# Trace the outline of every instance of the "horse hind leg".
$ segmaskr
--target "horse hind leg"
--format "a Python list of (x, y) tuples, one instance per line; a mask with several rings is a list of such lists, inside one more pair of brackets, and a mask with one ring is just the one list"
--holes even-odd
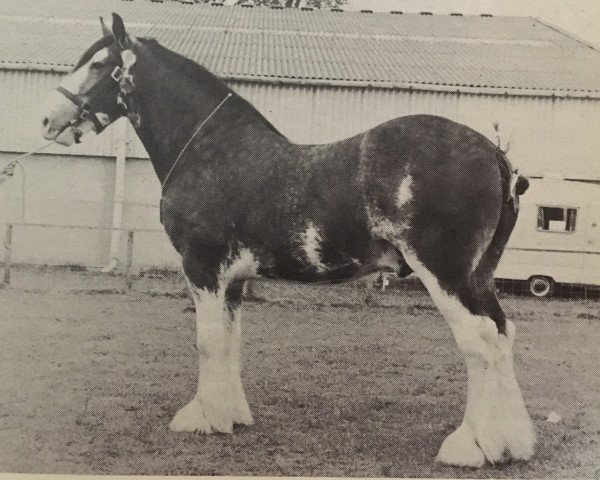
[[(405, 258), (423, 282), (437, 307), (448, 322), (458, 346), (465, 358), (468, 378), (467, 397), (464, 418), (459, 428), (444, 440), (436, 459), (450, 465), (477, 467), (482, 466), (486, 459), (493, 464), (511, 459), (528, 459), (532, 456), (535, 436), (514, 372), (512, 355), (515, 327), (511, 321), (506, 321), (495, 296), (492, 277), (481, 283), (489, 286), (483, 291), (473, 288), (470, 294), (477, 298), (477, 312), (473, 313), (459, 298), (458, 294), (442, 289), (437, 277), (424, 266), (415, 255), (405, 253)], [(505, 330), (506, 334), (498, 333)]]

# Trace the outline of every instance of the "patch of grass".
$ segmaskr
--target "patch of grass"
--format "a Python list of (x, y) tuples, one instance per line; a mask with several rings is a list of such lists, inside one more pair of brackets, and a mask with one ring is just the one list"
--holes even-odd
[[(598, 447), (600, 388), (598, 377), (600, 332), (586, 316), (597, 312), (598, 303), (514, 298), (502, 300), (508, 316), (517, 323), (516, 369), (528, 407), (538, 431), (539, 442), (534, 460), (472, 470), (447, 467), (433, 462), (441, 441), (461, 423), (466, 393), (465, 365), (447, 326), (422, 292), (398, 291), (377, 296), (378, 307), (365, 305), (366, 289), (288, 285), (275, 283), (256, 284), (256, 294), (265, 301), (244, 304), (243, 380), (256, 423), (250, 427), (236, 427), (234, 435), (203, 435), (170, 433), (169, 420), (194, 394), (198, 363), (193, 319), (180, 311), (186, 303), (182, 295), (143, 293), (124, 295), (119, 291), (88, 295), (65, 292), (27, 292), (16, 289), (0, 290), (2, 344), (0, 378), (1, 391), (0, 470), (32, 473), (125, 474), (455, 477), (466, 478), (593, 478), (600, 462)], [(552, 410), (563, 417), (557, 425), (545, 421)]]

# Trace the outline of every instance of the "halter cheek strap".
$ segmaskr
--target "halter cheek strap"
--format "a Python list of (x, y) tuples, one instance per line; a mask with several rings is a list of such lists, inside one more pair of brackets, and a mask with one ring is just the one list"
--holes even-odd
[[(70, 126), (74, 131), (77, 144), (82, 134), (78, 127), (79, 121), (84, 121), (88, 120), (92, 122), (97, 134), (101, 133), (110, 122), (106, 114), (95, 109), (91, 103), (85, 100), (80, 96), (59, 85), (56, 89), (77, 106), (80, 110), (80, 114), (78, 119), (70, 122)], [(122, 51), (123, 67), (116, 66), (111, 74), (111, 78), (120, 85), (120, 93), (117, 99), (117, 103), (123, 110), (127, 110), (127, 105), (123, 98), (130, 94), (133, 90), (133, 77), (130, 72), (131, 67), (135, 64), (136, 56), (131, 50)]]
[(78, 107), (80, 110), (79, 118), (71, 123), (71, 127), (76, 129), (76, 127), (79, 119), (83, 121), (89, 120), (92, 122), (97, 133), (102, 132), (108, 124), (103, 117), (107, 117), (105, 113), (94, 110), (90, 103), (84, 100), (79, 96), (59, 85), (56, 90), (61, 93)]

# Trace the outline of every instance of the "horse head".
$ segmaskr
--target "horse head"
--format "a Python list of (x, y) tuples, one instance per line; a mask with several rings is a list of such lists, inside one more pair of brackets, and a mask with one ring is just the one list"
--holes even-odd
[(125, 114), (127, 109), (124, 99), (131, 92), (133, 85), (131, 70), (137, 58), (132, 49), (136, 40), (128, 35), (121, 17), (113, 13), (112, 29), (107, 28), (101, 17), (103, 37), (88, 48), (71, 72), (61, 82), (49, 99), (49, 104), (42, 122), (43, 138), (68, 146), (79, 142), (81, 136), (91, 131), (99, 133), (110, 124)]

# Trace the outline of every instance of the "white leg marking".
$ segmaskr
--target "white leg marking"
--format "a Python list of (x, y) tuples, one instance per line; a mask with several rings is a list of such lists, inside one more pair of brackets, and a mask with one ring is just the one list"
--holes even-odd
[(228, 346), (226, 336), (226, 318), (224, 310), (224, 290), (214, 293), (192, 287), (192, 294), (196, 308), (197, 326), (197, 345), (199, 356), (199, 372), (197, 392), (192, 401), (178, 412), (170, 424), (170, 428), (175, 431), (197, 431), (203, 433), (210, 433), (214, 430), (220, 432), (231, 433), (233, 424), (230, 366), (228, 356)]
[(508, 448), (510, 455), (513, 459), (526, 460), (532, 457), (535, 440), (535, 430), (526, 409), (525, 405), (514, 371), (512, 349), (515, 336), (516, 328), (513, 322), (508, 319), (506, 328), (507, 336), (499, 335), (498, 343), (501, 354), (497, 367), (502, 396), (502, 403), (506, 409), (505, 414), (507, 420), (504, 424), (505, 428), (504, 435), (507, 440)]
[(465, 356), (467, 366), (468, 386), (465, 414), (461, 426), (443, 442), (437, 457), (438, 461), (453, 465), (479, 467), (487, 460), (493, 463), (512, 459), (528, 459), (532, 456), (535, 437), (532, 424), (527, 413), (513, 369), (512, 348), (515, 328), (512, 322), (507, 323), (507, 337), (498, 334), (495, 323), (487, 317), (473, 315), (462, 305), (458, 299), (447, 294), (441, 289), (437, 280), (410, 251), (403, 251), (404, 257), (423, 282), (435, 303), (448, 322), (459, 348)]
[(256, 277), (257, 263), (250, 251), (243, 249), (227, 268), (221, 268), (219, 276), (220, 287), (217, 294), (196, 288), (187, 280), (196, 308), (197, 344), (199, 359), (199, 371), (197, 392), (194, 398), (176, 414), (170, 425), (173, 431), (197, 431), (203, 433), (219, 432), (232, 433), (233, 422), (250, 425), (253, 421), (243, 388), (240, 374), (241, 338), (241, 311), (239, 307), (230, 314), (225, 312), (225, 293), (227, 285), (233, 280)]
[(242, 384), (241, 375), (241, 308), (239, 307), (229, 313), (228, 335), (229, 351), (229, 357), (230, 379), (232, 391), (232, 412), (233, 422), (239, 424), (250, 425), (254, 423)]

